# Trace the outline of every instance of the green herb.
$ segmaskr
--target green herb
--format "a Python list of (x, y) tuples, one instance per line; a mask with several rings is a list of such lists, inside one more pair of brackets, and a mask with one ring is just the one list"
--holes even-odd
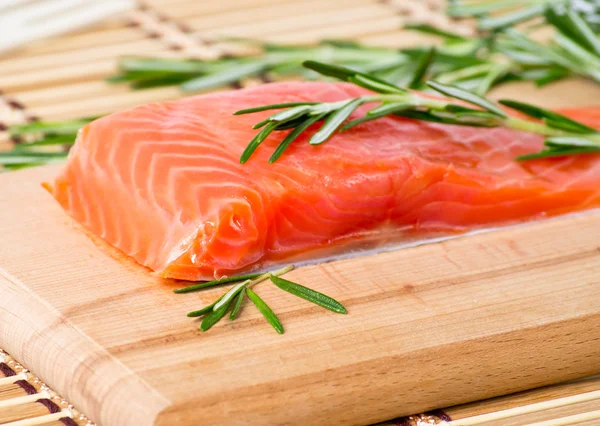
[(230, 320), (235, 320), (238, 316), (246, 296), (252, 301), (267, 320), (280, 335), (284, 331), (280, 321), (264, 300), (251, 290), (252, 286), (269, 279), (278, 287), (290, 293), (319, 305), (337, 313), (346, 313), (344, 306), (332, 298), (316, 291), (292, 282), (278, 277), (292, 270), (294, 266), (288, 266), (280, 269), (262, 274), (251, 274), (203, 283), (175, 290), (176, 293), (185, 293), (218, 285), (237, 282), (238, 283), (212, 303), (199, 310), (188, 313), (188, 317), (204, 317), (200, 325), (201, 331), (206, 331), (223, 318), (231, 307)]
[(230, 283), (244, 281), (249, 279), (253, 279), (258, 277), (262, 274), (248, 274), (246, 275), (224, 278), (217, 280), (196, 284), (182, 288), (174, 290), (175, 293), (187, 293), (201, 290), (206, 288), (220, 285)]
[[(436, 35), (444, 38), (444, 44), (438, 48), (396, 49), (365, 46), (356, 43), (325, 41), (313, 46), (296, 46), (258, 45), (259, 50), (251, 56), (218, 59), (206, 61), (185, 59), (178, 60), (170, 59), (126, 57), (120, 61), (120, 74), (108, 78), (111, 83), (126, 83), (137, 89), (167, 85), (178, 85), (185, 92), (214, 89), (233, 84), (238, 84), (248, 79), (260, 77), (277, 78), (295, 76), (310, 80), (323, 76), (301, 66), (304, 60), (326, 61), (335, 64), (344, 65), (356, 70), (416, 89), (423, 89), (425, 81), (446, 73), (460, 72), (463, 68), (484, 65), (492, 69), (497, 69), (496, 60), (487, 57), (487, 49), (491, 37), (466, 37), (439, 30), (427, 25), (412, 25), (410, 29)], [(246, 40), (240, 44), (257, 45)], [(453, 82), (461, 85), (460, 78)]]
[(308, 78), (314, 78), (316, 74), (308, 72), (302, 66), (302, 61), (307, 59), (324, 60), (342, 64), (351, 65), (356, 68), (369, 67), (371, 72), (383, 71), (391, 67), (409, 63), (410, 58), (396, 49), (370, 47), (348, 42), (323, 41), (315, 46), (283, 46), (264, 44), (262, 45), (248, 41), (239, 43), (248, 45), (259, 51), (252, 55), (233, 58), (229, 57), (206, 61), (185, 59), (181, 60), (137, 57), (126, 57), (121, 59), (119, 64), (120, 74), (108, 78), (111, 83), (128, 83), (134, 88), (141, 88), (177, 84), (185, 92), (213, 89), (268, 74), (282, 77), (292, 75)]
[[(307, 79), (342, 79), (381, 94), (398, 93), (399, 87), (432, 91), (431, 81), (458, 88), (481, 97), (494, 87), (514, 80), (527, 80), (541, 86), (576, 75), (600, 83), (600, 0), (453, 0), (448, 9), (451, 16), (475, 16), (485, 33), (472, 36), (459, 35), (427, 25), (411, 25), (406, 28), (441, 37), (443, 42), (437, 47), (394, 49), (365, 46), (352, 42), (324, 41), (315, 46), (283, 46), (240, 41), (255, 48), (255, 55), (206, 61), (194, 60), (126, 57), (120, 60), (120, 74), (109, 79), (113, 82), (122, 82), (140, 88), (177, 84), (184, 90), (208, 90), (260, 76), (279, 77), (295, 76)], [(272, 131), (292, 130), (271, 156), (270, 162), (274, 162), (308, 128), (325, 119), (329, 124), (310, 141), (314, 144), (323, 143), (334, 135), (339, 121), (345, 121), (344, 115), (352, 112), (357, 103), (348, 104), (344, 111), (337, 105), (321, 105), (308, 109), (309, 101), (280, 107), (304, 106), (257, 124), (262, 130), (242, 157), (247, 160)], [(55, 146), (61, 150), (68, 150), (75, 139), (77, 130), (93, 118), (53, 123), (34, 123), (10, 128), (9, 133), (25, 142), (16, 147), (21, 152), (48, 152), (47, 147)], [(391, 114), (446, 123), (490, 127), (492, 123), (484, 116), (474, 117), (476, 113), (448, 116), (448, 111), (427, 113), (405, 99), (394, 101), (390, 98), (364, 116), (343, 125), (344, 129)], [(555, 30), (550, 42), (540, 43), (526, 33), (509, 27), (516, 23), (526, 21), (536, 17)], [(62, 160), (53, 156), (31, 158), (24, 156), (2, 159), (3, 168), (12, 170)], [(334, 65), (347, 65), (339, 76), (335, 68), (325, 69), (302, 67), (302, 61), (307, 59), (330, 62)], [(568, 156), (576, 152), (563, 150)]]
[(343, 305), (330, 297), (311, 289), (290, 281), (272, 275), (270, 278), (275, 285), (283, 290), (309, 301), (337, 313), (345, 314), (348, 312)]
[(0, 165), (4, 166), (9, 165), (13, 166), (33, 165), (37, 165), (61, 162), (66, 159), (67, 153), (61, 152), (28, 152), (17, 150), (6, 152), (0, 152)]
[[(554, 36), (550, 43), (544, 44), (533, 40), (525, 34), (513, 29), (509, 29), (502, 32), (497, 39), (497, 50), (509, 58), (516, 66), (531, 67), (547, 67), (544, 74), (537, 76), (533, 74), (525, 74), (524, 78), (532, 76), (536, 82), (546, 84), (547, 74), (552, 73), (552, 81), (572, 75), (577, 75), (591, 79), (600, 83), (600, 53), (595, 50), (600, 40), (596, 35), (584, 33), (586, 38), (575, 38), (559, 31)], [(572, 15), (564, 15), (562, 20), (571, 22)], [(594, 50), (587, 50), (592, 46)]]
[(212, 310), (208, 315), (206, 315), (202, 322), (200, 327), (202, 331), (206, 331), (219, 321), (224, 317), (229, 307), (230, 301), (216, 310)]
[(549, 8), (554, 8), (562, 13), (569, 11), (582, 15), (584, 20), (596, 31), (600, 30), (600, 2), (596, 0), (450, 0), (447, 12), (452, 17), (477, 17), (480, 30), (498, 30), (524, 22), (529, 22), (536, 18), (543, 17)]
[(241, 291), (236, 298), (230, 315), (230, 320), (235, 320), (241, 308), (243, 300), (245, 295), (245, 291)]
[(220, 296), (216, 301), (209, 305), (205, 307), (195, 311), (190, 312), (186, 315), (189, 317), (198, 317), (203, 316), (212, 312), (214, 307), (215, 306), (217, 302), (221, 300)]
[(276, 315), (268, 305), (253, 291), (249, 288), (246, 288), (245, 291), (248, 297), (255, 305), (267, 320), (279, 334), (283, 334), (284, 332), (283, 326)]
[[(333, 65), (307, 61), (305, 66), (326, 76), (348, 81), (377, 93), (335, 102), (311, 103), (278, 112), (266, 118), (260, 123), (268, 123), (257, 137), (253, 139), (239, 161), (246, 162), (258, 146), (257, 139), (261, 142), (273, 131), (292, 128), (293, 140), (303, 133), (309, 126), (320, 120), (325, 122), (309, 139), (309, 144), (319, 144), (328, 140), (339, 131), (343, 131), (361, 123), (391, 115), (401, 116), (424, 121), (466, 126), (485, 127), (503, 127), (542, 135), (546, 137), (545, 145), (546, 149), (537, 154), (519, 157), (520, 160), (561, 155), (570, 155), (593, 152), (600, 148), (600, 134), (596, 130), (562, 115), (533, 105), (509, 100), (499, 101), (503, 105), (521, 112), (541, 122), (521, 119), (507, 114), (500, 106), (485, 98), (461, 88), (436, 82), (426, 82), (432, 89), (447, 96), (449, 100), (434, 99), (407, 90), (372, 76), (343, 67)], [(374, 103), (378, 105), (368, 111), (365, 116), (346, 122), (347, 118), (360, 106)], [(236, 112), (236, 114), (264, 111), (271, 108), (281, 109), (281, 104), (266, 106), (261, 106)], [(272, 158), (279, 158), (287, 145), (280, 144)], [(458, 100), (465, 103), (454, 103), (450, 99)]]
[(67, 152), (62, 148), (71, 146), (74, 142), (80, 128), (91, 121), (97, 119), (95, 117), (57, 122), (36, 122), (20, 125), (14, 125), (8, 128), (9, 135), (14, 138), (18, 138), (22, 141), (17, 143), (12, 151), (0, 153), (0, 165), (5, 170), (16, 170), (22, 168), (62, 162), (67, 158)]

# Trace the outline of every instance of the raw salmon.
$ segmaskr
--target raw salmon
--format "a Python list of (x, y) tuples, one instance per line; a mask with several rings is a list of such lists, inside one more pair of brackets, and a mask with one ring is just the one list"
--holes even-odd
[[(380, 243), (403, 238), (459, 232), (591, 208), (600, 205), (600, 155), (586, 155), (521, 162), (514, 161), (516, 156), (540, 150), (543, 143), (539, 136), (503, 129), (485, 129), (435, 124), (399, 118), (385, 118), (360, 125), (319, 146), (308, 146), (306, 135), (297, 140), (274, 165), (266, 161), (287, 132), (272, 133), (247, 164), (239, 164), (240, 154), (256, 132), (251, 126), (266, 117), (270, 112), (233, 117), (235, 110), (272, 103), (300, 101), (336, 101), (365, 94), (364, 90), (348, 84), (287, 82), (270, 84), (243, 90), (202, 95), (170, 102), (148, 104), (102, 118), (83, 128), (62, 172), (47, 188), (70, 215), (92, 232), (162, 276), (190, 280), (210, 279), (285, 262), (296, 256), (319, 256), (324, 253), (341, 252), (363, 241)], [(591, 126), (600, 126), (600, 107), (562, 112)]]

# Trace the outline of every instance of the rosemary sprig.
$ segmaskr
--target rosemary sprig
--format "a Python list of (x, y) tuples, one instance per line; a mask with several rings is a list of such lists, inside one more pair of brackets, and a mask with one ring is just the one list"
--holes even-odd
[(67, 153), (63, 152), (22, 152), (17, 150), (6, 152), (0, 152), (0, 166), (9, 170), (32, 166), (61, 162), (66, 159)]
[[(357, 68), (368, 67), (370, 72), (384, 71), (397, 66), (409, 64), (411, 58), (394, 49), (363, 46), (356, 43), (330, 41), (326, 40), (315, 46), (283, 46), (268, 44), (259, 45), (259, 53), (243, 57), (226, 57), (214, 60), (170, 59), (135, 57), (123, 57), (119, 63), (119, 74), (109, 78), (109, 82), (120, 83), (125, 82), (135, 89), (177, 84), (185, 92), (192, 92), (217, 88), (267, 74), (278, 77), (295, 76), (313, 78), (317, 75), (302, 67), (302, 61), (311, 59), (343, 64)], [(245, 44), (256, 44), (246, 40)]]
[(74, 143), (79, 129), (97, 117), (70, 120), (59, 122), (36, 122), (20, 125), (15, 125), (8, 128), (8, 133), (10, 137), (21, 140), (12, 151), (0, 153), (0, 165), (5, 170), (13, 170), (46, 164), (61, 162), (66, 159), (69, 147)]
[(566, 11), (571, 11), (582, 15), (586, 22), (597, 32), (600, 28), (600, 1), (596, 0), (450, 0), (447, 11), (448, 15), (461, 18), (466, 17), (478, 17), (478, 27), (483, 30), (497, 30), (509, 27), (519, 23), (529, 22), (542, 17), (551, 6), (561, 12)]
[[(551, 16), (558, 30), (554, 35), (550, 43), (546, 44), (535, 41), (525, 34), (513, 29), (508, 29), (498, 36), (496, 45), (497, 50), (509, 58), (518, 66), (538, 66), (547, 71), (539, 75), (529, 74), (539, 84), (543, 84), (572, 75), (578, 75), (600, 82), (600, 39), (580, 17), (572, 12), (561, 15), (556, 14), (554, 10), (550, 9), (546, 16)], [(523, 75), (527, 78), (527, 72)]]
[[(306, 60), (324, 61), (349, 67), (358, 71), (367, 72), (398, 84), (423, 89), (425, 79), (435, 79), (438, 74), (458, 71), (466, 67), (486, 65), (493, 69), (497, 61), (487, 57), (487, 49), (492, 37), (466, 37), (425, 25), (412, 25), (410, 29), (434, 34), (443, 38), (445, 43), (438, 47), (434, 55), (431, 47), (402, 50), (361, 45), (353, 42), (325, 41), (313, 46), (292, 46), (262, 45), (259, 52), (251, 56), (232, 58), (228, 57), (209, 61), (185, 59), (168, 59), (133, 57), (122, 58), (120, 62), (120, 74), (109, 78), (113, 83), (127, 83), (136, 89), (140, 89), (165, 85), (178, 85), (185, 92), (213, 89), (232, 84), (238, 84), (247, 79), (263, 76), (278, 78), (294, 76), (310, 80), (324, 77), (303, 67), (302, 62)], [(453, 82), (461, 85), (460, 78)]]
[[(457, 103), (446, 100), (433, 99), (392, 84), (374, 76), (343, 67), (311, 61), (306, 61), (303, 66), (324, 75), (352, 83), (376, 93), (340, 101), (317, 103), (295, 103), (288, 109), (285, 104), (259, 106), (239, 111), (234, 114), (245, 114), (272, 109), (284, 109), (269, 116), (253, 127), (262, 128), (241, 155), (240, 162), (245, 163), (265, 139), (274, 131), (293, 129), (279, 146), (269, 161), (275, 162), (288, 146), (313, 123), (324, 120), (324, 124), (309, 138), (309, 144), (314, 145), (324, 143), (336, 133), (368, 121), (391, 115), (400, 116), (419, 120), (456, 125), (480, 127), (503, 127), (538, 134), (546, 137), (544, 151), (517, 158), (521, 160), (595, 152), (600, 152), (600, 133), (594, 129), (560, 114), (529, 104), (502, 99), (499, 103), (539, 121), (527, 120), (508, 115), (500, 106), (485, 98), (461, 88), (432, 81), (427, 82), (428, 86), (449, 98), (465, 102)], [(362, 117), (346, 121), (361, 105), (379, 103)]]
[(186, 293), (203, 289), (214, 286), (232, 283), (237, 283), (212, 303), (198, 310), (187, 313), (189, 317), (204, 317), (200, 325), (201, 331), (206, 331), (223, 318), (231, 308), (230, 317), (232, 321), (237, 318), (246, 296), (250, 299), (277, 332), (283, 334), (284, 330), (282, 324), (267, 303), (254, 292), (251, 287), (261, 282), (269, 279), (278, 287), (290, 293), (334, 312), (343, 314), (347, 313), (345, 307), (334, 299), (321, 293), (290, 281), (278, 277), (294, 269), (292, 265), (280, 269), (262, 274), (249, 274), (202, 283), (174, 290), (175, 293)]

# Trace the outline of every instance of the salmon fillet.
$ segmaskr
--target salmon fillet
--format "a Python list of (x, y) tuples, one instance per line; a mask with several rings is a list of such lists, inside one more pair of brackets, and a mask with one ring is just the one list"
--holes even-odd
[[(241, 165), (238, 158), (256, 132), (250, 127), (271, 113), (267, 112), (233, 117), (235, 110), (272, 103), (303, 101), (335, 101), (362, 95), (367, 91), (345, 83), (286, 82), (269, 84), (249, 89), (196, 96), (176, 101), (144, 105), (96, 120), (83, 128), (63, 170), (47, 187), (66, 211), (83, 226), (161, 276), (189, 280), (211, 279), (284, 262), (301, 255), (309, 257), (356, 248), (363, 241), (380, 244), (400, 238), (461, 232), (482, 227), (513, 223), (590, 208), (600, 205), (600, 155), (587, 155), (517, 162), (515, 156), (538, 151), (542, 146), (542, 137), (510, 130), (461, 127), (390, 117), (362, 124), (316, 147), (306, 143), (318, 125), (294, 143), (275, 164), (268, 164), (269, 155), (288, 132), (275, 132), (262, 144), (248, 163)], [(592, 126), (600, 127), (600, 107), (561, 111)]]

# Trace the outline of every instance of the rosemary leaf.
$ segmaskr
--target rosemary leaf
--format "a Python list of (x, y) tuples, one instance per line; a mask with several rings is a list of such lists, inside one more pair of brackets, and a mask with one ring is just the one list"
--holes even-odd
[(180, 294), (192, 292), (207, 288), (224, 284), (237, 282), (244, 281), (250, 279), (254, 279), (262, 274), (250, 274), (232, 277), (224, 278), (217, 280), (209, 281), (173, 290), (175, 291), (172, 292)]
[(239, 292), (243, 291), (245, 287), (253, 281), (251, 280), (247, 280), (235, 285), (233, 288), (232, 288), (217, 302), (213, 308), (214, 312), (218, 310), (223, 306), (227, 305), (236, 297)]
[[(199, 317), (207, 314), (213, 312), (213, 308), (216, 303), (216, 300), (215, 302), (199, 310), (190, 312), (186, 315), (189, 317)], [(220, 299), (221, 298), (217, 299), (220, 300)]]
[(385, 81), (369, 76), (358, 73), (356, 75), (349, 77), (347, 81), (351, 82), (366, 89), (374, 91), (378, 93), (406, 93), (408, 90), (400, 88)]
[(2, 165), (2, 169), (0, 169), (0, 172), (13, 171), (22, 169), (30, 167), (34, 167), (39, 166), (45, 164), (43, 163), (16, 163), (14, 164), (6, 164)]
[[(389, 103), (385, 103), (368, 111), (365, 118), (369, 117), (378, 118), (395, 113), (401, 111), (416, 107), (415, 103), (405, 102), (391, 102)], [(351, 122), (342, 129), (344, 130), (353, 126), (348, 126)], [(368, 121), (364, 120), (360, 122)]]
[(229, 307), (230, 307), (231, 301), (229, 303), (222, 305), (218, 310), (214, 310), (205, 317), (201, 323), (200, 328), (204, 332), (208, 330), (224, 317)]
[(280, 131), (294, 128), (301, 124), (308, 119), (308, 117), (302, 116), (285, 122), (279, 123), (276, 128), (277, 131)]
[(284, 329), (280, 321), (276, 315), (268, 305), (253, 291), (249, 288), (246, 288), (245, 290), (248, 297), (252, 301), (267, 320), (279, 334), (284, 334)]
[(272, 276), (270, 279), (277, 287), (294, 295), (332, 311), (338, 313), (345, 314), (348, 312), (343, 305), (334, 299), (319, 292), (282, 278)]
[[(340, 128), (340, 131), (345, 131), (365, 122), (372, 121), (383, 117), (388, 115), (387, 111), (379, 114), (369, 114), (359, 118), (350, 121)], [(404, 110), (401, 108), (395, 111), (400, 112)], [(373, 110), (369, 111), (370, 112)]]
[(522, 102), (512, 100), (502, 99), (499, 103), (513, 109), (521, 112), (531, 117), (539, 119), (545, 119), (548, 125), (554, 128), (577, 133), (596, 133), (596, 130), (581, 123), (573, 120), (565, 116), (546, 109)]
[(269, 160), (269, 163), (274, 163), (280, 157), (293, 141), (297, 139), (299, 135), (303, 133), (308, 127), (324, 118), (326, 114), (322, 114), (313, 116), (305, 120), (297, 126), (295, 127), (293, 131), (289, 133), (283, 141), (279, 144)]
[(268, 63), (264, 62), (253, 63), (241, 64), (237, 66), (225, 68), (222, 72), (210, 74), (193, 79), (183, 83), (180, 87), (183, 91), (188, 92), (206, 90), (238, 82), (243, 79), (251, 77), (259, 74), (267, 69)]
[(255, 130), (259, 129), (263, 127), (270, 122), (270, 117), (267, 117), (267, 118), (255, 124), (252, 128), (254, 130)]
[(189, 80), (194, 76), (186, 75), (166, 75), (164, 76), (157, 76), (150, 78), (139, 78), (135, 81), (131, 82), (130, 87), (136, 90), (146, 89), (165, 86), (177, 85), (185, 82)]
[(347, 82), (349, 78), (357, 74), (357, 71), (348, 68), (309, 60), (302, 63), (304, 67), (312, 70), (317, 72), (322, 75), (339, 79)]
[(300, 105), (302, 106), (297, 106), (272, 115), (268, 119), (269, 121), (276, 122), (282, 122), (298, 118), (306, 114), (310, 109), (310, 105)]
[(538, 159), (546, 158), (559, 157), (573, 155), (585, 154), (592, 153), (596, 153), (600, 152), (600, 147), (580, 147), (582, 148), (564, 149), (551, 149), (543, 150), (537, 153), (528, 154), (520, 156), (516, 158), (518, 161), (522, 161)]
[[(600, 139), (599, 137), (596, 141), (584, 138), (585, 137), (561, 136), (555, 136), (546, 139), (545, 145), (552, 147), (590, 147), (600, 149)], [(599, 133), (598, 136), (600, 137)]]
[(279, 109), (288, 108), (305, 105), (314, 105), (318, 102), (289, 102), (285, 103), (273, 104), (262, 106), (244, 109), (234, 112), (234, 115), (238, 115), (254, 113), (274, 109)]
[(506, 119), (507, 115), (498, 106), (486, 99), (475, 94), (459, 88), (455, 86), (446, 85), (432, 81), (428, 81), (427, 84), (437, 91), (445, 95), (468, 102), (481, 107), (488, 111)]
[(436, 52), (435, 48), (432, 47), (420, 57), (418, 62), (413, 76), (408, 86), (408, 87), (412, 89), (416, 89), (420, 88), (423, 84), (427, 73), (434, 59)]
[(271, 122), (264, 127), (252, 140), (246, 148), (242, 154), (240, 159), (240, 163), (245, 163), (251, 157), (254, 152), (258, 147), (268, 136), (277, 126), (278, 123), (273, 123)]
[(496, 127), (500, 125), (500, 123), (496, 117), (484, 111), (480, 111), (479, 113), (450, 113), (446, 111), (430, 110), (429, 114), (442, 120), (441, 122), (448, 124), (468, 126), (471, 127)]
[(62, 145), (69, 144), (73, 144), (76, 138), (76, 134), (59, 134), (55, 135), (47, 136), (34, 142), (27, 142), (19, 144), (15, 146), (15, 150), (22, 151), (26, 151), (29, 149), (41, 146)]
[(426, 24), (408, 24), (404, 25), (404, 29), (415, 30), (423, 33), (428, 34), (439, 36), (447, 39), (454, 40), (464, 40), (466, 38), (456, 33), (454, 33)]
[(521, 22), (529, 20), (544, 13), (546, 9), (546, 5), (536, 5), (518, 10), (497, 16), (486, 16), (479, 20), (479, 28), (482, 30), (495, 30), (514, 25)]
[(8, 131), (11, 136), (24, 136), (32, 134), (71, 135), (76, 134), (80, 128), (84, 126), (88, 123), (98, 118), (97, 116), (92, 118), (85, 118), (77, 120), (72, 120), (61, 122), (36, 122), (20, 125), (14, 125), (9, 127)]
[(236, 297), (235, 301), (233, 303), (233, 307), (230, 313), (230, 320), (234, 321), (237, 317), (241, 308), (243, 300), (245, 296), (245, 291), (240, 291)]
[(29, 164), (33, 166), (41, 165), (45, 164), (49, 162), (56, 162), (51, 159), (47, 160), (38, 157), (37, 159), (32, 158), (28, 157), (0, 157), (0, 166), (24, 166), (25, 164)]
[(586, 21), (582, 17), (570, 10), (563, 14), (559, 14), (555, 8), (548, 8), (545, 14), (547, 20), (566, 36), (573, 39), (588, 50), (591, 51), (600, 56), (600, 40)]
[(187, 60), (159, 58), (129, 57), (122, 57), (119, 61), (119, 67), (121, 71), (128, 73), (138, 73), (139, 76), (143, 73), (181, 73), (185, 74), (210, 72), (214, 69), (214, 65), (209, 61)]
[(32, 164), (36, 163), (41, 164), (51, 162), (63, 161), (68, 157), (66, 152), (51, 153), (26, 151), (16, 150), (12, 151), (4, 152), (0, 152), (0, 165), (14, 165), (30, 163)]
[(357, 98), (346, 103), (346, 105), (331, 115), (329, 117), (321, 128), (313, 135), (309, 141), (310, 145), (316, 145), (326, 142), (336, 132), (341, 125), (363, 102), (362, 98)]
[(535, 80), (534, 80), (537, 87), (542, 87), (568, 77), (569, 74), (567, 70), (560, 68), (552, 68), (550, 69), (545, 69), (540, 72)]

